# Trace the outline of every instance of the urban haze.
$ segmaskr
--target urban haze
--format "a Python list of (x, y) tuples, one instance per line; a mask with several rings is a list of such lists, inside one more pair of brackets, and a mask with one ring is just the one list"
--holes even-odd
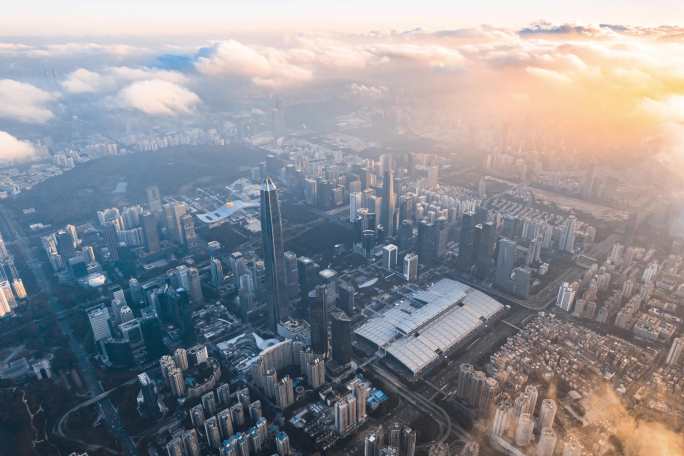
[(684, 5), (670, 0), (554, 3), (535, 0), (326, 2), (309, 0), (145, 0), (24, 0), (3, 6), (0, 31), (0, 456), (684, 456)]

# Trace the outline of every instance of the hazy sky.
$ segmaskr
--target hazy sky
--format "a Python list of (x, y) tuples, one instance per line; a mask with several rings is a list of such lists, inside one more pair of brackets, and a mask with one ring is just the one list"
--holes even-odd
[(304, 0), (55, 0), (23, 0), (6, 2), (0, 22), (0, 35), (98, 34), (175, 34), (220, 33), (230, 31), (253, 31), (255, 27), (281, 30), (308, 31), (327, 29), (339, 31), (365, 31), (372, 27), (385, 30), (418, 27), (433, 29), (470, 26), (482, 24), (515, 27), (542, 19), (554, 22), (613, 23), (650, 26), (667, 24), (676, 25), (684, 22), (684, 2), (676, 0), (576, 0), (563, 2), (538, 0), (481, 0), (477, 1), (437, 0), (408, 1), (402, 0), (357, 0), (335, 1)]
[(486, 133), (503, 124), (541, 144), (550, 144), (585, 157), (601, 151), (618, 157), (631, 150), (658, 151), (665, 147), (681, 156), (684, 171), (684, 26), (684, 0), (577, 0), (570, 2), (523, 0), (461, 2), (442, 0), (403, 1), (219, 0), (19, 0), (7, 1), (0, 16), (0, 151), (11, 151), (10, 159), (27, 154), (31, 142), (60, 129), (75, 115), (106, 128), (121, 121), (200, 121), (217, 113), (240, 109), (275, 95), (291, 102), (309, 99), (341, 99), (363, 106), (405, 110), (429, 127), (437, 120), (448, 126), (465, 122)]

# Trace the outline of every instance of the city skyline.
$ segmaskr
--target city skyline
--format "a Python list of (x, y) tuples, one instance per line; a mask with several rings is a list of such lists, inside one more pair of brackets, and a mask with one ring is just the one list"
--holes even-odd
[(0, 403), (1, 453), (16, 456), (614, 456), (684, 456), (684, 5), (672, 0), (551, 3), (539, 0), (460, 2), (266, 0), (26, 1), (6, 5), (0, 18)]

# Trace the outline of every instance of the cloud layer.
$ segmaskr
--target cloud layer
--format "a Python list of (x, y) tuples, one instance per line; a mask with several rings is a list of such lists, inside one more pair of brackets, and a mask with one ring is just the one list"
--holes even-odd
[[(256, 97), (291, 96), (313, 99), (324, 95), (404, 109), (410, 109), (415, 128), (422, 118), (428, 126), (468, 122), (470, 130), (487, 132), (506, 124), (518, 146), (535, 149), (561, 143), (563, 149), (585, 155), (642, 149), (663, 141), (673, 141), (672, 133), (681, 127), (684, 108), (678, 97), (684, 96), (684, 29), (675, 27), (632, 27), (621, 25), (554, 24), (542, 22), (517, 30), (489, 27), (433, 31), (413, 30), (402, 32), (349, 35), (331, 34), (305, 34), (273, 38), (253, 37), (254, 41), (238, 39), (178, 44), (147, 42), (143, 44), (75, 42), (44, 44), (0, 42), (0, 59), (19, 63), (0, 68), (0, 113), (0, 117), (27, 122), (44, 122), (54, 119), (56, 100), (68, 108), (86, 106), (133, 110), (157, 117), (224, 110), (226, 103), (252, 102)], [(59, 87), (60, 95), (12, 77), (23, 68), (39, 68), (28, 75), (41, 71), (47, 55), (61, 73), (48, 79), (44, 87)]]
[(144, 67), (140, 68), (135, 68), (124, 66), (118, 67), (108, 67), (98, 71), (94, 71), (84, 68), (79, 68), (71, 72), (67, 76), (61, 83), (62, 88), (69, 93), (75, 94), (105, 92), (110, 92), (119, 89), (124, 85), (132, 81), (136, 81), (149, 79), (162, 80), (178, 84), (183, 84), (188, 80), (183, 74), (173, 71), (154, 69)]
[(36, 153), (34, 146), (29, 142), (19, 140), (5, 131), (0, 131), (0, 163), (24, 161), (33, 157)]
[(196, 94), (181, 86), (172, 82), (159, 79), (152, 79), (132, 83), (119, 91), (116, 97), (116, 102), (120, 106), (137, 110), (150, 115), (167, 116), (172, 116), (191, 113), (196, 106), (200, 103), (200, 99)]
[(50, 93), (29, 84), (9, 79), (0, 79), (0, 118), (2, 118), (30, 123), (43, 123), (53, 118), (53, 114), (49, 108), (49, 104), (56, 100), (56, 96)]

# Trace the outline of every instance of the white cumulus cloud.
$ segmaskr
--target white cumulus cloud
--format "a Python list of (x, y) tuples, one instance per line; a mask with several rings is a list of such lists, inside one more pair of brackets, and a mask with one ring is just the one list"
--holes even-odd
[(79, 68), (69, 74), (65, 80), (61, 84), (65, 91), (72, 93), (93, 93), (101, 90), (109, 84), (104, 77), (98, 73), (83, 68)]
[(126, 108), (135, 109), (150, 115), (171, 116), (188, 113), (192, 112), (196, 105), (200, 103), (200, 98), (193, 92), (180, 85), (168, 81), (157, 79), (152, 79), (134, 82), (119, 91), (116, 97), (116, 103), (120, 106)]
[(118, 66), (116, 67), (109, 67), (96, 71), (91, 70), (84, 68), (80, 68), (71, 72), (61, 84), (65, 91), (74, 94), (104, 92), (112, 92), (133, 81), (157, 79), (179, 84), (185, 83), (187, 79), (183, 74), (173, 71), (152, 69), (144, 67), (136, 68), (125, 66)]
[(36, 153), (34, 146), (29, 142), (20, 140), (6, 132), (0, 130), (0, 163), (22, 161), (32, 158)]
[(237, 76), (249, 78), (256, 85), (271, 87), (290, 85), (310, 81), (313, 77), (312, 70), (299, 62), (311, 58), (309, 53), (299, 50), (280, 50), (268, 47), (251, 47), (234, 40), (229, 40), (214, 45), (212, 56), (199, 58), (196, 63), (196, 68), (202, 73), (209, 76)]
[(0, 79), (0, 118), (6, 118), (23, 122), (34, 123), (44, 123), (52, 118), (53, 114), (47, 105), (57, 99), (55, 95), (29, 84), (9, 79)]

